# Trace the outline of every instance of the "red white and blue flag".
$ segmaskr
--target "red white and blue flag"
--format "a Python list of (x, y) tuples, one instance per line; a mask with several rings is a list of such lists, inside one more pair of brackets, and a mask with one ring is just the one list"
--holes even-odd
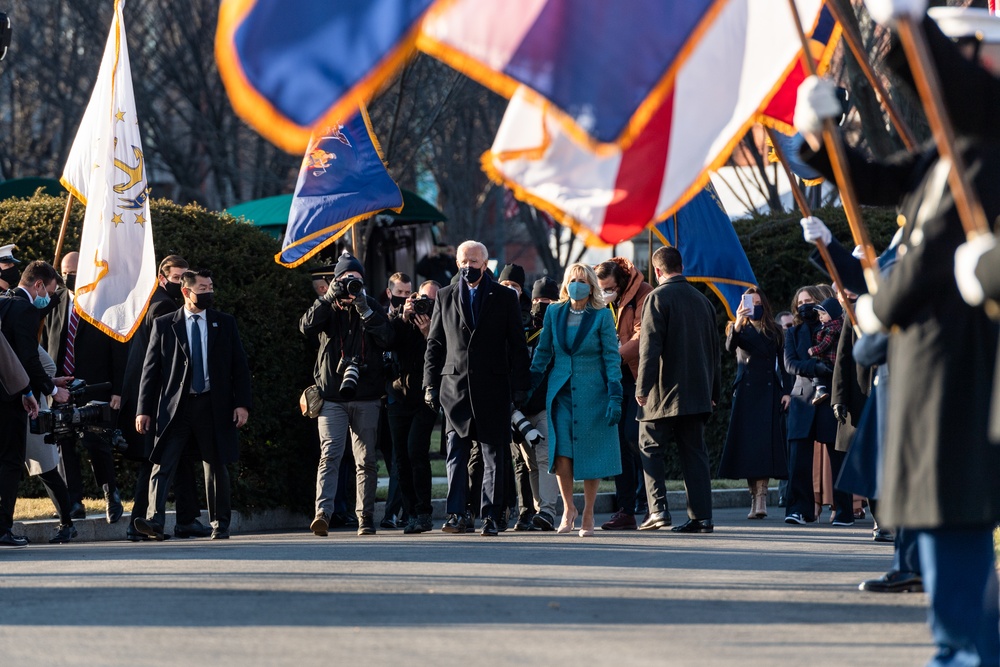
[[(611, 245), (635, 236), (650, 223), (669, 217), (704, 188), (709, 179), (708, 171), (725, 163), (734, 147), (776, 95), (800, 56), (802, 46), (790, 11), (780, 11), (773, 0), (730, 0), (680, 65), (669, 90), (631, 146), (597, 156), (568, 135), (549, 105), (539, 104), (533, 95), (521, 88), (512, 98), (491, 149), (483, 157), (483, 168), (491, 177), (509, 187), (520, 200), (546, 211), (579, 234), (588, 245)], [(822, 0), (795, 0), (808, 35), (820, 21)]]

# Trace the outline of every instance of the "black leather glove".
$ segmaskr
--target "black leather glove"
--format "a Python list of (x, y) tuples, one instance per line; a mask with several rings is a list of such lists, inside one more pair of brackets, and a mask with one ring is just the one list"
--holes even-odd
[(439, 399), (439, 389), (432, 387), (425, 388), (424, 399), (425, 404), (433, 411), (437, 412), (440, 406)]
[(512, 392), (512, 403), (516, 409), (520, 410), (527, 401), (529, 397), (529, 392), (522, 390), (516, 390)]
[(363, 288), (362, 291), (356, 296), (353, 304), (356, 310), (363, 319), (367, 319), (372, 315), (373, 311), (367, 301), (367, 296), (366, 292)]
[(848, 417), (848, 411), (846, 406), (842, 404), (834, 404), (832, 407), (835, 417), (840, 424), (846, 424)]

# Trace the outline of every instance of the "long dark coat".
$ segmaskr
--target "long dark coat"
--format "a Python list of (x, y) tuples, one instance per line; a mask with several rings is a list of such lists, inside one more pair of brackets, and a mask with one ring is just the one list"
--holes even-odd
[(486, 271), (477, 289), (478, 314), (473, 325), (471, 314), (463, 304), (463, 297), (468, 287), (463, 279), (440, 290), (432, 314), (425, 355), (423, 387), (438, 387), (448, 427), (455, 430), (460, 437), (469, 437), (475, 423), (475, 436), (481, 441), (495, 445), (510, 442), (510, 407), (512, 390), (528, 390), (530, 386), (528, 354), (517, 293), (498, 282)]
[(830, 384), (832, 374), (820, 370), (821, 362), (809, 356), (807, 350), (813, 346), (813, 326), (805, 322), (786, 330), (784, 349), (784, 362), (786, 371), (794, 377), (787, 422), (787, 436), (789, 440), (811, 440), (827, 443), (834, 443), (836, 439), (837, 425), (830, 403), (826, 401), (816, 406), (812, 405), (813, 387), (811, 381), (812, 377), (820, 377)]
[[(985, 298), (993, 302), (990, 307), (995, 309), (1000, 300), (1000, 244), (982, 256), (976, 268), (976, 275), (980, 281), (983, 289)], [(1000, 443), (1000, 354), (998, 354), (997, 365), (994, 375), (993, 396), (991, 413), (990, 434), (991, 440), (995, 443)]]
[(647, 296), (641, 320), (640, 357), (637, 379), (636, 396), (647, 396), (647, 405), (638, 409), (637, 420), (647, 421), (694, 414), (710, 415), (721, 396), (721, 351), (714, 307), (709, 300), (682, 276), (673, 276), (651, 291)]
[(845, 325), (838, 344), (837, 358), (834, 368), (831, 390), (830, 405), (840, 404), (846, 406), (848, 413), (847, 422), (838, 426), (835, 448), (839, 451), (848, 451), (861, 419), (867, 399), (871, 392), (874, 368), (863, 366), (855, 362), (853, 355), (855, 336), (853, 328)]
[(727, 351), (737, 356), (737, 371), (733, 386), (733, 397), (729, 427), (718, 473), (719, 477), (733, 479), (788, 478), (788, 470), (785, 449), (785, 423), (780, 402), (783, 392), (776, 362), (782, 346), (780, 340), (772, 340), (764, 336), (753, 325), (745, 324), (739, 332), (732, 328), (727, 336), (725, 347)]
[[(216, 455), (215, 464), (233, 463), (239, 459), (238, 430), (233, 421), (234, 410), (239, 406), (251, 410), (251, 376), (235, 320), (232, 316), (212, 309), (203, 312), (208, 334), (206, 354), (208, 365)], [(141, 415), (155, 415), (156, 438), (150, 460), (158, 464), (162, 453), (161, 445), (176, 415), (181, 399), (190, 389), (191, 379), (189, 369), (190, 351), (183, 309), (156, 319), (151, 333), (141, 378), (137, 411)]]

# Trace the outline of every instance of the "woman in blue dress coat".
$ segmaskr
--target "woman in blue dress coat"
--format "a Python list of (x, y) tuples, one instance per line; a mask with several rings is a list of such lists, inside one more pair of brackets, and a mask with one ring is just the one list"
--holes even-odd
[(718, 477), (747, 480), (751, 496), (751, 509), (747, 519), (761, 519), (767, 516), (766, 501), (769, 478), (786, 479), (788, 470), (785, 452), (785, 422), (782, 413), (791, 399), (784, 393), (778, 366), (783, 347), (783, 332), (775, 322), (768, 299), (759, 288), (751, 287), (744, 294), (752, 296), (753, 308), (740, 307), (736, 313), (736, 320), (727, 326), (726, 350), (736, 355), (738, 365), (733, 387), (733, 399), (728, 433), (720, 464)]
[(564, 506), (564, 512), (558, 532), (567, 533), (573, 531), (577, 513), (573, 498), (573, 479), (583, 480), (585, 503), (579, 535), (585, 538), (594, 534), (594, 507), (600, 478), (621, 474), (621, 460), (617, 424), (621, 417), (622, 394), (620, 360), (616, 330), (610, 310), (605, 308), (596, 275), (588, 265), (577, 263), (567, 268), (560, 292), (560, 302), (549, 306), (545, 313), (544, 324), (531, 369), (533, 387), (539, 386), (545, 373), (549, 372), (546, 405), (549, 422), (549, 459), (552, 463), (550, 471), (556, 473)]

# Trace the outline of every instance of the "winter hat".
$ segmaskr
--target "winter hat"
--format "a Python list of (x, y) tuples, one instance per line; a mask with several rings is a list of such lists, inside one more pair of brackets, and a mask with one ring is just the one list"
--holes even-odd
[(559, 297), (559, 283), (548, 277), (542, 277), (533, 284), (531, 299), (540, 298), (547, 298), (553, 301), (558, 301)]
[(349, 271), (355, 271), (361, 274), (362, 278), (364, 277), (364, 268), (360, 261), (353, 256), (345, 249), (337, 262), (334, 275), (338, 277)]
[(503, 267), (499, 277), (498, 282), (510, 281), (515, 283), (523, 289), (526, 278), (524, 269), (520, 265), (514, 264), (508, 264)]
[(823, 300), (816, 308), (825, 312), (833, 319), (839, 318), (843, 315), (843, 311), (841, 305), (835, 297), (830, 297)]

